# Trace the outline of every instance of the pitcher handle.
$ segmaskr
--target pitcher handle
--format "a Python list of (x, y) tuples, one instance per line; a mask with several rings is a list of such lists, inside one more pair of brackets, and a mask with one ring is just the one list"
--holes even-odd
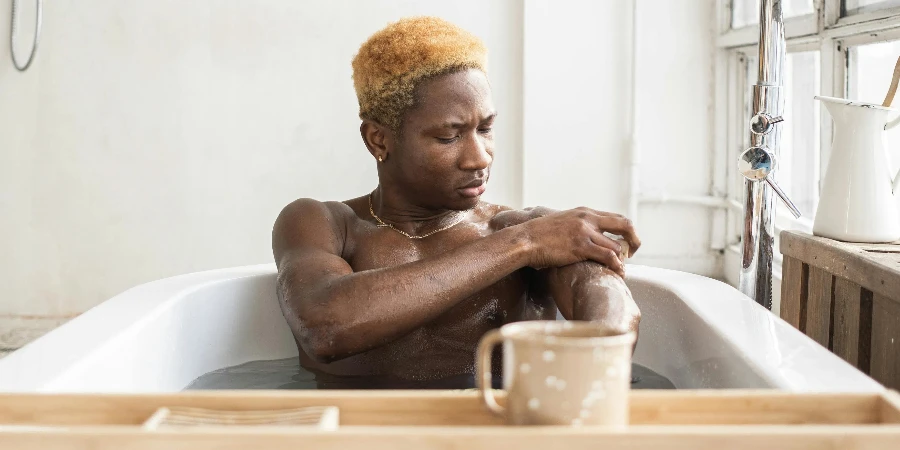
[(887, 122), (884, 127), (884, 130), (888, 130), (894, 127), (899, 124), (900, 124), (900, 115), (897, 116), (897, 117)]
[(476, 379), (482, 400), (489, 410), (500, 416), (505, 416), (506, 409), (498, 404), (493, 394), (492, 387), (492, 376), (491, 361), (493, 348), (502, 342), (503, 338), (500, 329), (494, 329), (485, 334), (479, 343), (477, 350), (476, 363)]

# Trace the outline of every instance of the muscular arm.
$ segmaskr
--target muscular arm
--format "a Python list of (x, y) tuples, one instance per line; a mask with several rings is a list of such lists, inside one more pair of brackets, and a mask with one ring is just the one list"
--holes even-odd
[(321, 361), (336, 360), (371, 349), (401, 337), (446, 312), (460, 301), (491, 285), (510, 273), (528, 264), (529, 242), (517, 229), (509, 229), (461, 246), (438, 256), (392, 267), (355, 272), (341, 256), (344, 243), (344, 221), (339, 212), (344, 205), (329, 205), (305, 199), (297, 201), (285, 208), (277, 220), (273, 232), (273, 250), (279, 273), (278, 279), (279, 299), (285, 316), (298, 341), (308, 355)]

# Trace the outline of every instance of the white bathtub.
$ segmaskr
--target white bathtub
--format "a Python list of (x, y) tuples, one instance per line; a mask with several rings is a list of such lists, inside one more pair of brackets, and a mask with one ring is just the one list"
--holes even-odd
[[(284, 358), (297, 355), (297, 350), (277, 304), (275, 289), (275, 268), (272, 264), (203, 272), (170, 278), (138, 286), (105, 302), (0, 361), (0, 391), (81, 392), (177, 392), (200, 375), (216, 369), (255, 360)], [(634, 360), (669, 378), (679, 388), (774, 388), (795, 391), (876, 391), (884, 388), (728, 285), (703, 277), (675, 271), (638, 266), (628, 266), (628, 282), (643, 313), (640, 340)]]

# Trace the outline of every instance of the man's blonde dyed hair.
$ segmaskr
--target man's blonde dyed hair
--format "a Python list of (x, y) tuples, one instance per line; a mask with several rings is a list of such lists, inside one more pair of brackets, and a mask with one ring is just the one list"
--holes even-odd
[(395, 130), (399, 130), (404, 111), (415, 104), (414, 90), (423, 80), (439, 75), (467, 69), (477, 69), (486, 73), (487, 50), (481, 39), (453, 24), (435, 17), (415, 17), (400, 20), (373, 34), (360, 48), (352, 63), (354, 84), (359, 104), (359, 115), (361, 119), (369, 119)]

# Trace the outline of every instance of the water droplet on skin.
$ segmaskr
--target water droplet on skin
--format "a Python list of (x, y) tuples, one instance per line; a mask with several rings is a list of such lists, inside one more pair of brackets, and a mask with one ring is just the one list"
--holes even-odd
[(531, 398), (528, 402), (528, 408), (532, 410), (536, 410), (540, 407), (540, 403), (539, 399), (535, 398)]
[(556, 377), (551, 375), (552, 376), (548, 376), (545, 380), (545, 383), (547, 387), (553, 387), (556, 385), (557, 379)]
[(556, 386), (555, 386), (557, 390), (561, 391), (565, 389), (567, 384), (565, 380), (560, 379), (556, 381)]
[(555, 360), (555, 354), (553, 351), (547, 350), (543, 352), (542, 357), (545, 362), (551, 362)]
[(530, 372), (531, 369), (530, 364), (526, 363), (524, 363), (520, 365), (520, 371), (522, 374), (526, 374)]

